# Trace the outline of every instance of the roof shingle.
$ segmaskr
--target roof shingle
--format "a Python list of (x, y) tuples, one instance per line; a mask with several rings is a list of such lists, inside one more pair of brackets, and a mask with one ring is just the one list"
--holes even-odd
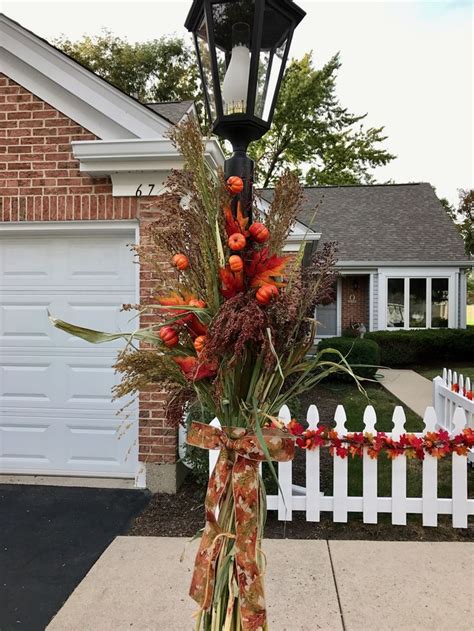
[(191, 99), (186, 101), (178, 102), (170, 102), (148, 103), (145, 105), (161, 116), (165, 118), (170, 122), (177, 125), (188, 112), (194, 103)]
[[(463, 241), (430, 184), (426, 183), (405, 184), (344, 186), (306, 188), (302, 209), (298, 219), (313, 230), (322, 233), (321, 241), (338, 241), (340, 261), (386, 261), (415, 262), (470, 261), (469, 257), (465, 254)], [(266, 188), (261, 194), (270, 201), (274, 191)]]

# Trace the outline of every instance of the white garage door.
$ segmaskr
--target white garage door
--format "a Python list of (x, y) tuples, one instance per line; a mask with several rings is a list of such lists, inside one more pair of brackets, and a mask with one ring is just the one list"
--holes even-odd
[(87, 327), (105, 331), (134, 330), (137, 321), (129, 322), (130, 314), (119, 312), (122, 303), (136, 303), (136, 268), (128, 244), (134, 241), (134, 234), (43, 234), (24, 236), (15, 234), (0, 236), (0, 472), (133, 477), (137, 471), (137, 414), (134, 408), (130, 418), (115, 415), (124, 403), (111, 402), (111, 389), (118, 379), (112, 368), (120, 344), (92, 345), (52, 327), (47, 316), (48, 309), (55, 317)]

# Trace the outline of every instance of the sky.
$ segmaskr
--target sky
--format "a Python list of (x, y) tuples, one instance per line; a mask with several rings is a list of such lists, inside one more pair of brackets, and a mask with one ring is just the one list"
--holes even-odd
[[(340, 50), (342, 64), (337, 81), (337, 93), (342, 105), (357, 114), (367, 113), (366, 126), (384, 126), (388, 138), (384, 146), (398, 157), (388, 165), (375, 170), (374, 174), (378, 182), (431, 182), (438, 194), (456, 205), (458, 198), (457, 189), (474, 187), (473, 64), (473, 0), (442, 0), (342, 1), (296, 0), (308, 14), (295, 33), (291, 55), (298, 58), (311, 49), (318, 67)], [(187, 35), (183, 25), (192, 0), (154, 0), (146, 1), (96, 0), (92, 1), (62, 0), (53, 2), (13, 0), (0, 0), (1, 11), (37, 34), (50, 40), (63, 34), (75, 39), (85, 34), (96, 34), (104, 27), (131, 41), (141, 41), (170, 34)]]

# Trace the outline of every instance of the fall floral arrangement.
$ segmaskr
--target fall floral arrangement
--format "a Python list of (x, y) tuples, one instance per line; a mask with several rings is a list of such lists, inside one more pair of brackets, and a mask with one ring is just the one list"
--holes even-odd
[[(184, 170), (170, 174), (166, 191), (154, 204), (158, 220), (150, 232), (154, 248), (138, 249), (138, 255), (154, 264), (158, 290), (140, 310), (162, 314), (162, 324), (125, 335), (99, 333), (54, 320), (55, 325), (95, 343), (123, 336), (130, 342), (121, 354), (116, 367), (124, 376), (115, 393), (119, 396), (134, 392), (151, 383), (160, 384), (170, 393), (169, 420), (182, 418), (183, 406), (197, 400), (201, 407), (221, 422), (222, 430), (194, 419), (188, 430), (188, 444), (206, 449), (221, 449), (218, 462), (210, 478), (205, 505), (206, 519), (191, 586), (191, 594), (200, 606), (195, 628), (207, 631), (267, 630), (263, 582), (261, 542), (265, 519), (265, 491), (259, 473), (259, 463), (266, 460), (274, 474), (272, 461), (284, 461), (294, 457), (295, 436), (267, 423), (285, 404), (337, 370), (353, 374), (347, 362), (331, 348), (310, 356), (315, 334), (314, 306), (332, 299), (336, 244), (325, 244), (309, 263), (303, 264), (303, 248), (296, 257), (283, 254), (284, 245), (298, 213), (302, 192), (296, 176), (287, 172), (276, 185), (268, 213), (262, 217), (255, 206), (250, 214), (238, 201), (243, 184), (238, 176), (227, 180), (206, 163), (204, 141), (196, 122), (190, 119), (173, 130), (172, 138), (185, 160)], [(176, 272), (161, 264), (168, 259)]]

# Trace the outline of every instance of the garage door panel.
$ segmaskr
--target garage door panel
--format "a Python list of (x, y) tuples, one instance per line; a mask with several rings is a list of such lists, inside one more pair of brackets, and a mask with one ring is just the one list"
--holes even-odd
[(70, 356), (50, 357), (41, 361), (34, 355), (24, 355), (20, 357), (13, 355), (2, 356), (0, 363), (0, 403), (8, 406), (17, 405), (21, 406), (30, 405), (36, 408), (80, 410), (102, 410), (111, 412), (123, 407), (124, 401), (112, 401), (112, 388), (121, 380), (112, 367), (116, 359), (115, 355), (110, 354), (102, 357), (95, 356), (71, 358)]
[(127, 458), (127, 452), (130, 448), (130, 444), (126, 439), (124, 426), (127, 422), (123, 420), (77, 419), (77, 421), (68, 421), (66, 424), (68, 452), (67, 464), (79, 469), (89, 467), (111, 469), (119, 469), (122, 463), (129, 467), (132, 465), (133, 455)]
[(69, 240), (67, 244), (65, 276), (66, 282), (75, 285), (85, 285), (92, 287), (99, 285), (115, 286), (134, 285), (134, 275), (133, 254), (128, 247), (129, 239), (122, 239), (118, 244), (117, 239), (89, 239), (87, 244), (88, 256), (84, 258), (84, 243), (82, 239), (76, 240)]
[[(132, 313), (120, 311), (123, 303), (135, 303), (135, 293), (131, 291), (112, 292), (105, 288), (100, 292), (88, 292), (87, 296), (81, 297), (76, 293), (54, 294), (50, 291), (48, 300), (33, 299), (23, 292), (4, 292), (0, 299), (0, 347), (41, 346), (58, 348), (62, 347), (73, 348), (90, 347), (89, 343), (53, 327), (48, 317), (48, 310), (53, 316), (82, 327), (111, 332), (128, 332), (137, 328), (137, 320), (131, 320)], [(121, 340), (107, 343), (109, 349), (123, 347)], [(44, 289), (45, 294), (49, 291)]]
[(52, 430), (50, 421), (46, 419), (34, 420), (29, 416), (10, 416), (4, 413), (0, 421), (0, 461), (5, 467), (19, 466), (23, 468), (50, 468), (52, 464), (51, 452), (53, 448)]
[[(98, 416), (87, 419), (82, 417), (75, 419), (69, 415), (61, 415), (40, 421), (33, 421), (27, 416), (5, 414), (0, 421), (0, 458), (3, 466), (11, 470), (23, 471), (33, 468), (43, 471), (54, 470), (101, 475), (123, 475), (127, 473), (131, 475), (135, 474), (136, 461), (135, 436), (127, 437), (127, 422), (119, 417), (112, 419)], [(62, 438), (60, 448), (58, 440), (59, 433)]]
[(137, 321), (130, 322), (130, 313), (121, 312), (121, 304), (136, 302), (136, 268), (127, 244), (134, 239), (130, 236), (41, 236), (0, 238), (0, 471), (9, 472), (64, 475), (72, 474), (134, 477), (138, 464), (137, 424), (138, 411), (133, 405), (127, 410), (128, 420), (116, 414), (127, 401), (112, 402), (112, 389), (121, 379), (111, 368), (124, 341), (93, 345), (53, 327), (48, 318), (48, 311), (56, 317), (83, 327), (114, 332), (135, 330)]
[(93, 287), (99, 285), (104, 285), (121, 289), (124, 285), (134, 286), (136, 269), (133, 263), (134, 256), (128, 244), (134, 240), (129, 237), (93, 237), (89, 236), (58, 238), (37, 237), (11, 237), (2, 240), (0, 256), (0, 284), (4, 287), (34, 286), (38, 283), (49, 286), (78, 287)]

